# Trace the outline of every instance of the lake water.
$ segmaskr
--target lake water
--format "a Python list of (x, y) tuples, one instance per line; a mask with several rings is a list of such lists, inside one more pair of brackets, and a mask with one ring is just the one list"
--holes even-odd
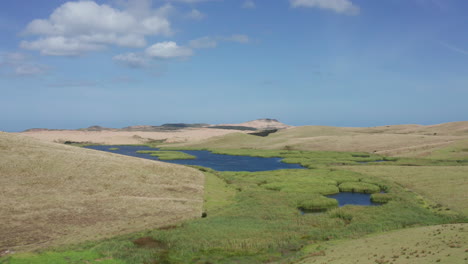
[[(196, 159), (186, 160), (175, 160), (163, 161), (165, 162), (186, 165), (196, 165), (211, 168), (218, 171), (250, 171), (248, 172), (275, 170), (282, 169), (303, 169), (305, 168), (298, 164), (290, 164), (282, 162), (282, 158), (267, 158), (244, 156), (236, 156), (230, 155), (214, 154), (208, 151), (202, 151), (184, 150), (180, 151), (197, 157)], [(140, 150), (159, 150), (145, 146), (121, 146), (99, 145), (97, 146), (87, 146), (86, 148), (110, 152), (125, 155), (147, 159), (158, 160), (158, 157), (152, 156), (149, 154), (136, 153)], [(109, 150), (112, 148), (119, 148), (116, 150)]]

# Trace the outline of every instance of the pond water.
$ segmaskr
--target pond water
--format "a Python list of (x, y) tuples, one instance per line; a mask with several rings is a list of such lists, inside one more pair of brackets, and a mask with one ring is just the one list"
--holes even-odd
[[(164, 162), (186, 165), (196, 165), (211, 168), (218, 171), (250, 171), (248, 172), (275, 170), (282, 169), (303, 169), (305, 168), (298, 164), (290, 164), (282, 162), (282, 158), (267, 158), (244, 156), (239, 156), (216, 154), (206, 151), (183, 150), (182, 152), (195, 156), (196, 156), (196, 159), (186, 160), (169, 160)], [(159, 150), (145, 146), (124, 146), (96, 145), (94, 146), (87, 146), (87, 148), (115, 153), (124, 155), (155, 160), (159, 158), (148, 154), (136, 153), (140, 150)], [(118, 148), (115, 150), (110, 150), (113, 148)]]
[[(351, 205), (372, 206), (376, 206), (381, 205), (380, 203), (376, 203), (372, 202), (370, 198), (371, 194), (360, 193), (346, 192), (339, 192), (341, 193), (331, 195), (327, 195), (326, 197), (335, 199), (338, 201), (339, 207), (341, 207), (345, 205)], [(317, 214), (322, 213), (327, 210), (320, 211), (308, 210), (303, 209), (299, 209), (301, 214)]]
[(339, 192), (341, 193), (331, 195), (327, 195), (327, 197), (332, 198), (338, 200), (339, 206), (340, 207), (348, 204), (353, 205), (374, 206), (379, 205), (381, 205), (377, 203), (373, 203), (370, 198), (371, 194), (360, 193), (344, 192)]

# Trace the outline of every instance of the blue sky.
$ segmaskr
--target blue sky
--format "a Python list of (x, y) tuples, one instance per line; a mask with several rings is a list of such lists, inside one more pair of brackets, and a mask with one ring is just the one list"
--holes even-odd
[(468, 120), (468, 1), (464, 0), (249, 0), (118, 0), (66, 1), (8, 0), (0, 2), (0, 131), (19, 131), (34, 127), (59, 128), (79, 128), (94, 125), (117, 127), (146, 124), (155, 125), (171, 122), (202, 123), (237, 123), (259, 118), (275, 118), (292, 125), (372, 126), (392, 124), (431, 124)]

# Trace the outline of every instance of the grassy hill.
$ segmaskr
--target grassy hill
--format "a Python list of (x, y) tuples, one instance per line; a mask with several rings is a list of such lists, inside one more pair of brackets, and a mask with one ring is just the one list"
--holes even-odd
[(0, 230), (0, 253), (6, 250), (21, 251), (99, 239), (125, 233), (160, 227), (187, 219), (200, 217), (203, 204), (203, 193), (204, 175), (195, 169), (154, 161), (146, 160), (48, 142), (44, 142), (27, 137), (5, 133), (0, 133)]
[(387, 263), (414, 264), (439, 263), (468, 263), (468, 254), (465, 247), (468, 243), (468, 224), (453, 224), (451, 225), (438, 225), (434, 226), (413, 228), (373, 235), (358, 239), (343, 241), (337, 241), (320, 244), (311, 245), (304, 251), (310, 251), (309, 256), (298, 262), (302, 264), (322, 263), (333, 264), (374, 263), (382, 264)]
[[(263, 149), (287, 149), (333, 151), (361, 151), (393, 156), (422, 157), (429, 157), (437, 150), (459, 145), (468, 140), (468, 122), (455, 122), (431, 126), (411, 125), (400, 125), (366, 128), (351, 128), (316, 126), (304, 126), (285, 129), (263, 138), (239, 133), (235, 133), (211, 138), (197, 142), (189, 142), (169, 145), (175, 147), (198, 147), (232, 149), (244, 148)], [(459, 159), (468, 157), (468, 151), (460, 151)]]
[(382, 179), (395, 182), (409, 190), (417, 193), (424, 197), (438, 206), (437, 210), (443, 210), (443, 207), (447, 207), (458, 212), (468, 216), (468, 207), (466, 191), (468, 180), (468, 166), (442, 166), (438, 167), (430, 166), (347, 166), (346, 169)]

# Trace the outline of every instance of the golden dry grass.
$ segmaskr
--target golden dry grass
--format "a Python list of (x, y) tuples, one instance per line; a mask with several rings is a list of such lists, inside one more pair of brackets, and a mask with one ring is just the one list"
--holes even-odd
[(467, 251), (468, 237), (468, 224), (454, 224), (452, 225), (446, 225), (423, 227), (400, 230), (377, 235), (373, 235), (358, 239), (338, 242), (330, 242), (319, 246), (315, 245), (309, 246), (309, 256), (297, 263), (306, 264), (318, 263), (337, 264), (372, 263), (382, 264), (386, 263), (405, 264), (448, 263), (453, 264), (460, 263), (468, 263), (468, 255)]
[(468, 216), (468, 196), (467, 192), (468, 186), (468, 166), (446, 166), (442, 167), (426, 166), (418, 166), (414, 167), (402, 166), (349, 166), (344, 168), (353, 171), (395, 182), (410, 190), (415, 192), (435, 203), (437, 203)]
[(173, 224), (180, 221), (200, 216), (203, 204), (203, 193), (204, 175), (197, 170), (177, 165), (135, 158), (75, 147), (41, 141), (27, 137), (0, 132), (0, 250), (22, 251), (104, 238), (126, 233)]
[(44, 130), (24, 132), (18, 133), (23, 135), (51, 142), (63, 142), (67, 141), (82, 142), (88, 142), (100, 144), (118, 145), (119, 144), (143, 144), (155, 140), (162, 140), (170, 143), (177, 142), (195, 142), (212, 137), (238, 132), (240, 132), (236, 130), (216, 129), (208, 128), (188, 128), (178, 130), (163, 132), (126, 131), (88, 131), (66, 130), (52, 130), (50, 131)]
[(431, 126), (411, 125), (401, 125), (366, 128), (349, 128), (318, 126), (307, 126), (288, 128), (263, 138), (241, 133), (236, 133), (214, 137), (195, 142), (190, 141), (170, 145), (176, 147), (186, 147), (231, 148), (281, 149), (288, 148), (303, 150), (342, 151), (357, 151), (370, 152), (390, 156), (424, 157), (429, 156), (436, 150), (458, 144), (468, 139), (468, 122), (455, 122)]

